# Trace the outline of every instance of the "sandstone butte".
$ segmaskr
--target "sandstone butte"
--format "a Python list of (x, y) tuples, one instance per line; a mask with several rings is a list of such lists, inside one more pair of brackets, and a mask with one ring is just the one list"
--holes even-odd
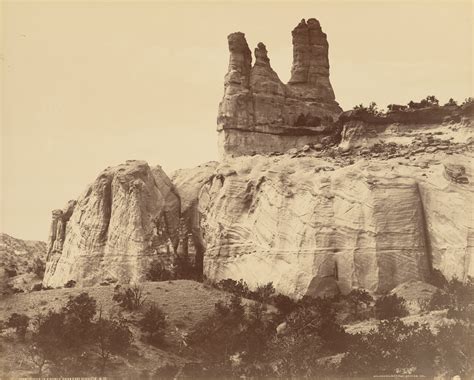
[(251, 54), (243, 33), (233, 33), (228, 38), (230, 54), (229, 71), (225, 77), (224, 96), (218, 110), (218, 130), (221, 161), (207, 163), (191, 169), (181, 169), (167, 176), (159, 166), (153, 167), (142, 161), (132, 161), (103, 171), (78, 199), (53, 213), (44, 286), (61, 286), (72, 279), (80, 286), (94, 285), (108, 279), (126, 283), (144, 280), (150, 263), (156, 259), (169, 266), (175, 257), (188, 255), (207, 278), (217, 281), (226, 278), (243, 279), (252, 287), (272, 281), (277, 291), (293, 296), (335, 294), (359, 287), (374, 293), (384, 293), (412, 281), (430, 282), (434, 276), (465, 278), (474, 275), (473, 244), (473, 102), (459, 106), (433, 106), (374, 115), (364, 110), (341, 112), (329, 81), (328, 43), (317, 20), (302, 21), (293, 31), (293, 63), (291, 79), (285, 86), (271, 68), (265, 45), (260, 43), (255, 50), (255, 64), (251, 66)]

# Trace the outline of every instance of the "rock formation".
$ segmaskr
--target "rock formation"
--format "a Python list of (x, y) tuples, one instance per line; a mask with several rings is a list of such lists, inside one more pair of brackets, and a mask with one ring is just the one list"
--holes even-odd
[(97, 284), (107, 278), (124, 281), (136, 281), (144, 279), (150, 262), (155, 259), (160, 259), (165, 263), (169, 263), (177, 249), (179, 237), (180, 200), (170, 180), (159, 166), (150, 168), (145, 162), (128, 160), (126, 164), (104, 170), (79, 199), (76, 203), (71, 201), (64, 211), (54, 210), (49, 246), (48, 259), (44, 282), (44, 286), (63, 286), (68, 280), (74, 280), (79, 285)]
[(62, 210), (54, 210), (44, 285), (60, 286), (72, 279), (80, 285), (94, 285), (110, 277), (122, 282), (143, 280), (150, 262), (158, 259), (168, 266), (176, 255), (189, 258), (203, 275), (215, 281), (227, 278), (246, 281), (252, 288), (272, 281), (278, 292), (298, 297), (308, 294), (318, 296), (349, 292), (354, 287), (364, 288), (374, 293), (386, 293), (406, 283), (430, 282), (436, 269), (448, 279), (455, 276), (461, 279), (474, 275), (473, 190), (472, 164), (474, 141), (472, 102), (461, 106), (434, 106), (413, 110), (398, 106), (385, 115), (374, 114), (362, 109), (341, 113), (329, 81), (328, 45), (326, 37), (315, 18), (300, 23), (293, 31), (293, 65), (289, 84), (283, 84), (271, 67), (266, 46), (260, 42), (254, 50), (255, 64), (243, 33), (233, 33), (228, 38), (230, 55), (229, 70), (225, 78), (225, 95), (219, 106), (218, 126), (219, 142), (223, 160), (173, 172), (169, 179), (160, 167), (150, 167), (145, 162), (131, 161), (117, 167), (106, 169), (76, 202), (72, 201)]
[(0, 297), (13, 291), (30, 291), (34, 284), (40, 282), (46, 259), (46, 243), (41, 241), (31, 241), (18, 239), (0, 232)]
[(221, 157), (236, 156), (256, 153), (283, 152), (293, 147), (301, 147), (309, 143), (318, 143), (323, 137), (334, 134), (333, 122), (342, 111), (335, 99), (334, 93), (329, 78), (328, 42), (317, 20), (309, 19), (307, 23), (304, 19), (293, 31), (293, 63), (291, 80), (287, 85), (283, 84), (271, 67), (266, 47), (263, 43), (259, 43), (255, 50), (255, 62), (252, 68), (251, 53), (244, 34), (239, 32), (229, 35), (228, 40), (230, 56), (228, 72), (225, 77), (224, 96), (219, 106), (218, 117), (219, 147)]
[(171, 174), (171, 178), (181, 199), (181, 210), (179, 236), (178, 253), (179, 257), (188, 258), (194, 265), (199, 278), (203, 271), (203, 260), (205, 251), (204, 232), (200, 227), (200, 216), (198, 210), (198, 197), (202, 186), (212, 179), (215, 170), (218, 162), (210, 162), (191, 169), (180, 169)]
[[(207, 247), (204, 259), (204, 272), (207, 277), (217, 280), (228, 278), (243, 279), (252, 287), (272, 281), (278, 291), (291, 295), (321, 295), (321, 290), (328, 286), (328, 278), (335, 282), (344, 294), (354, 287), (361, 287), (377, 293), (384, 293), (407, 281), (430, 281), (433, 266), (449, 278), (456, 276), (461, 279), (474, 274), (472, 240), (474, 236), (469, 218), (472, 213), (472, 190), (463, 185), (453, 183), (445, 177), (443, 162), (432, 162), (431, 169), (401, 165), (394, 160), (360, 160), (355, 164), (343, 166), (313, 157), (292, 157), (286, 155), (275, 158), (258, 156), (231, 160), (219, 167), (216, 171), (230, 174), (217, 176), (203, 188), (199, 201), (202, 228), (205, 232)], [(469, 159), (458, 155), (455, 160), (466, 165)], [(471, 210), (462, 215), (457, 210)]]

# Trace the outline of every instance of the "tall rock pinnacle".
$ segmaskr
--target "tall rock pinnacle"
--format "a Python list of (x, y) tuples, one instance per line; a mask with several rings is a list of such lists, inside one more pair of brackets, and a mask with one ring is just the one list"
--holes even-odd
[(253, 67), (251, 53), (244, 34), (240, 32), (233, 33), (228, 36), (228, 42), (230, 55), (228, 72), (225, 77), (224, 96), (219, 106), (218, 116), (219, 148), (221, 157), (245, 155), (257, 153), (283, 152), (291, 148), (319, 142), (323, 138), (331, 135), (333, 131), (333, 122), (342, 111), (335, 99), (329, 79), (328, 44), (326, 37), (316, 19), (309, 19), (306, 23), (304, 19), (293, 31), (293, 64), (290, 81), (286, 86), (271, 67), (266, 45), (260, 42), (254, 50), (255, 62)]
[(291, 71), (291, 78), (289, 82), (290, 85), (299, 84), (308, 84), (316, 88), (317, 94), (326, 99), (335, 99), (334, 93), (331, 85), (329, 81), (329, 70), (328, 47), (327, 36), (322, 30), (318, 20), (311, 18), (307, 22), (303, 19), (292, 32), (293, 40), (293, 63)]

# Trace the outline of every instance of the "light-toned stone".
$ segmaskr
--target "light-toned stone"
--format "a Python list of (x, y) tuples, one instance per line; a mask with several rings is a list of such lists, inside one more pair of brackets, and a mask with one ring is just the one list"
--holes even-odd
[[(472, 242), (472, 191), (446, 179), (442, 162), (430, 167), (431, 173), (426, 177), (423, 169), (392, 164), (385, 161), (371, 161), (361, 160), (350, 166), (339, 168), (331, 172), (320, 171), (316, 174), (312, 168), (324, 165), (324, 161), (309, 157), (293, 158), (286, 155), (277, 158), (253, 157), (242, 157), (226, 162), (226, 168), (231, 166), (238, 174), (224, 178), (215, 178), (203, 187), (199, 201), (201, 228), (205, 231), (206, 253), (204, 259), (205, 276), (215, 280), (227, 278), (243, 279), (252, 287), (272, 281), (278, 291), (295, 296), (301, 296), (312, 292), (323, 281), (332, 276), (343, 293), (354, 287), (362, 287), (376, 293), (386, 292), (407, 281), (429, 281), (432, 265), (448, 277), (464, 278), (474, 274)], [(469, 158), (458, 156), (457, 161), (467, 161)]]
[(228, 72), (225, 77), (224, 96), (219, 106), (218, 116), (219, 150), (221, 157), (246, 155), (256, 153), (284, 152), (291, 147), (302, 147), (308, 144), (317, 143), (334, 132), (334, 122), (342, 111), (335, 99), (334, 93), (329, 78), (328, 45), (326, 36), (322, 31), (318, 21), (310, 18), (307, 23), (304, 19), (293, 31), (293, 59), (292, 78), (286, 86), (271, 67), (266, 46), (262, 43), (258, 44), (255, 50), (255, 63), (252, 68), (252, 57), (244, 34), (240, 32), (229, 34), (228, 39), (230, 56)]
[[(170, 260), (177, 249), (179, 238), (178, 230), (179, 226), (180, 201), (172, 183), (160, 167), (150, 167), (144, 161), (128, 161), (124, 164), (104, 170), (79, 198), (69, 218), (65, 222), (62, 218), (68, 212), (53, 212), (52, 231), (61, 231), (52, 234), (53, 237), (43, 284), (47, 286), (63, 286), (68, 280), (74, 280), (79, 285), (94, 285), (108, 278), (112, 278), (124, 282), (144, 280), (149, 263), (154, 259), (159, 258), (166, 262)], [(58, 221), (64, 225), (58, 227)], [(56, 243), (62, 239), (61, 244)]]

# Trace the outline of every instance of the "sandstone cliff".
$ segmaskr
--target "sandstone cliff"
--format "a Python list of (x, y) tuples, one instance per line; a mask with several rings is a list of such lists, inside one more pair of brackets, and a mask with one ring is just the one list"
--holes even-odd
[(346, 118), (343, 123), (342, 141), (338, 148), (318, 144), (288, 151), (285, 155), (260, 155), (230, 159), (220, 165), (213, 180), (204, 186), (199, 199), (202, 229), (206, 232), (207, 249), (204, 258), (204, 272), (213, 279), (242, 278), (253, 286), (272, 281), (279, 290), (290, 295), (323, 294), (329, 289), (332, 293), (335, 283), (342, 293), (360, 286), (374, 292), (386, 292), (407, 281), (429, 281), (435, 268), (448, 278), (455, 276), (462, 279), (474, 275), (472, 166), (474, 133), (470, 117), (459, 123), (433, 123), (433, 118), (425, 117), (426, 122), (406, 124), (387, 122), (383, 124)]
[(291, 79), (287, 85), (283, 84), (271, 67), (266, 47), (263, 43), (259, 43), (255, 50), (255, 62), (252, 67), (252, 56), (244, 34), (239, 32), (229, 35), (228, 40), (230, 56), (228, 72), (225, 77), (224, 96), (219, 106), (218, 117), (219, 146), (221, 158), (256, 153), (283, 152), (293, 147), (301, 147), (306, 144), (319, 142), (323, 138), (333, 134), (333, 122), (342, 111), (335, 99), (334, 93), (329, 78), (328, 44), (326, 36), (322, 31), (319, 22), (313, 18), (307, 21), (303, 20), (293, 31), (293, 62)]
[(124, 281), (138, 281), (143, 279), (150, 262), (154, 259), (160, 259), (165, 263), (169, 263), (178, 246), (179, 234), (180, 200), (170, 180), (159, 166), (150, 168), (147, 163), (139, 161), (128, 161), (124, 164), (104, 170), (79, 198), (76, 202), (70, 202), (64, 210), (54, 210), (48, 253), (48, 258), (44, 282), (44, 286), (63, 286), (68, 280), (74, 280), (79, 285), (87, 285), (96, 284), (108, 278)]

